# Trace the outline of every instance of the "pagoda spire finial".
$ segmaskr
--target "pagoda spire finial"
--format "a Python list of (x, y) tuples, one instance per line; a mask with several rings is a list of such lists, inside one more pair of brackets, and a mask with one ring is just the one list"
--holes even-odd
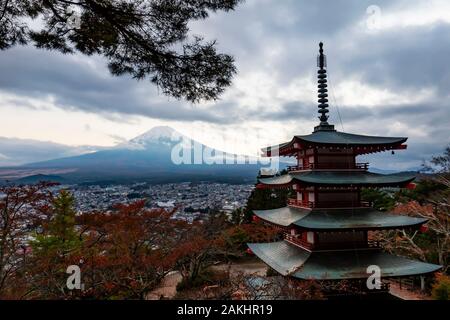
[(328, 100), (327, 80), (326, 67), (327, 67), (326, 62), (326, 57), (323, 52), (323, 44), (321, 41), (319, 44), (319, 54), (317, 58), (317, 67), (319, 68), (318, 73), (318, 109), (319, 107), (318, 113), (320, 114), (319, 118), (320, 122), (319, 126), (315, 128), (315, 131), (320, 130), (334, 130), (334, 126), (327, 123), (328, 117), (327, 113), (329, 112), (328, 107), (329, 105), (327, 104)]

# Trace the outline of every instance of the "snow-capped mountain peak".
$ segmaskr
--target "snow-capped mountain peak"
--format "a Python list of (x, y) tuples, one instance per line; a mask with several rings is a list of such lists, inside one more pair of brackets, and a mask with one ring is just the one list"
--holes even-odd
[(162, 144), (170, 146), (176, 143), (181, 140), (184, 136), (180, 133), (172, 128), (167, 126), (157, 126), (134, 138), (125, 143), (118, 146), (120, 148), (124, 147), (130, 149), (145, 149), (147, 145)]
[(132, 142), (148, 142), (152, 141), (153, 142), (157, 142), (161, 140), (161, 139), (166, 140), (171, 139), (177, 133), (173, 128), (166, 126), (157, 126), (134, 138), (129, 141)]

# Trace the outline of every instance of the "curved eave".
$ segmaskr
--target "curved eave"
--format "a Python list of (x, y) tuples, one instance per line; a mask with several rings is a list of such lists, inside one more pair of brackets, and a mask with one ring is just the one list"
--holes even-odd
[(264, 221), (283, 227), (287, 227), (296, 222), (300, 220), (309, 214), (311, 210), (297, 208), (287, 207), (283, 207), (275, 209), (267, 210), (254, 210), (253, 213), (258, 217)]
[(286, 187), (290, 186), (291, 182), (292, 182), (293, 178), (290, 174), (284, 174), (286, 175), (277, 176), (269, 178), (262, 178), (258, 179), (258, 182), (264, 185), (273, 186), (286, 186)]
[(317, 132), (309, 135), (299, 136), (294, 137), (304, 144), (311, 144), (317, 146), (348, 146), (355, 147), (374, 146), (385, 147), (399, 145), (407, 141), (408, 137), (391, 137), (375, 136), (371, 136), (352, 134), (345, 133), (336, 131), (332, 132), (322, 131), (324, 132)]
[(269, 266), (281, 274), (285, 276), (293, 273), (307, 261), (311, 253), (305, 250), (303, 250), (284, 241), (278, 241), (280, 242), (264, 243), (248, 243), (247, 245), (254, 254)]
[(294, 150), (294, 148), (295, 136), (292, 140), (278, 145), (271, 146), (261, 149), (262, 153), (263, 156), (268, 157), (284, 156), (292, 154)]
[[(372, 136), (352, 134), (336, 131), (318, 131), (308, 135), (298, 135), (293, 137), (290, 141), (262, 149), (263, 155), (268, 156), (289, 156), (295, 154), (295, 152), (301, 149), (315, 147), (328, 147), (332, 146), (341, 147), (350, 147), (356, 149), (358, 154), (362, 154), (378, 152), (397, 149), (402, 149), (406, 148), (406, 145), (401, 145), (407, 141), (408, 137), (394, 137)], [(299, 146), (294, 146), (296, 142)]]
[(372, 208), (337, 209), (306, 209), (286, 206), (281, 208), (266, 210), (254, 210), (253, 213), (259, 218), (264, 221), (277, 226), (285, 228), (291, 226), (295, 226), (306, 230), (319, 231), (329, 231), (364, 230), (412, 229), (418, 228), (429, 220), (428, 219), (392, 214), (378, 211)]
[[(357, 230), (378, 230), (401, 229), (415, 229), (426, 223), (428, 219), (407, 216), (397, 215), (382, 212), (369, 208), (365, 209), (355, 209), (353, 214), (352, 210), (346, 210), (342, 212), (338, 209), (326, 210), (326, 211), (318, 209), (313, 211), (308, 215), (292, 223), (294, 225), (304, 229), (316, 231), (334, 231)], [(337, 213), (332, 213), (334, 211)]]
[(367, 172), (353, 172), (319, 171), (309, 171), (301, 173), (290, 173), (275, 177), (258, 179), (260, 184), (271, 186), (289, 186), (295, 182), (300, 184), (312, 186), (338, 186), (383, 187), (404, 187), (416, 178), (413, 176), (387, 175), (378, 174)]
[(416, 178), (413, 176), (387, 175), (378, 174), (367, 172), (352, 172), (312, 171), (301, 174), (291, 174), (292, 179), (306, 185), (329, 186), (359, 186), (363, 187), (367, 186), (390, 187), (401, 187), (406, 185)]
[(337, 280), (352, 279), (366, 279), (370, 275), (367, 271), (367, 268), (372, 265), (380, 267), (382, 278), (386, 278), (401, 277), (426, 274), (435, 272), (442, 268), (441, 266), (408, 259), (383, 252), (379, 250), (318, 251), (314, 252), (310, 252), (285, 241), (268, 243), (249, 243), (248, 246), (252, 252), (268, 265), (284, 276), (288, 275), (301, 279)]
[(352, 250), (350, 251), (334, 251), (313, 253), (305, 264), (292, 275), (297, 278), (304, 279), (340, 280), (347, 279), (367, 279), (371, 273), (367, 273), (367, 268), (374, 265), (380, 268), (382, 278), (390, 278), (414, 276), (428, 274), (441, 270), (442, 266), (413, 260), (406, 258), (389, 254), (379, 250)]
[(418, 229), (419, 227), (427, 222), (426, 218), (423, 222), (413, 224), (405, 225), (393, 225), (389, 226), (383, 225), (378, 226), (361, 224), (362, 225), (354, 225), (334, 227), (332, 226), (326, 226), (320, 227), (314, 226), (314, 227), (304, 224), (305, 225), (299, 224), (294, 224), (297, 226), (302, 228), (306, 230), (317, 231), (331, 232), (335, 231), (335, 232), (339, 231), (340, 232), (348, 230), (348, 231), (353, 230), (365, 231), (384, 230), (408, 229)]

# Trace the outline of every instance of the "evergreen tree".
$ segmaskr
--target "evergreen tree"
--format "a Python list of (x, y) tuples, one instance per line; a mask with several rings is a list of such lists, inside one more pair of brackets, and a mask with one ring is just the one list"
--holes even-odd
[(74, 265), (81, 266), (82, 262), (80, 254), (82, 247), (82, 240), (77, 231), (75, 217), (76, 213), (74, 207), (74, 198), (72, 194), (66, 190), (62, 190), (57, 196), (53, 198), (49, 210), (47, 219), (40, 226), (40, 231), (30, 243), (32, 248), (32, 254), (28, 259), (25, 273), (27, 280), (29, 289), (28, 294), (32, 297), (43, 297), (47, 298), (58, 297), (68, 297), (72, 294), (79, 294), (69, 290), (66, 285), (67, 275), (66, 271), (69, 266)]
[(236, 208), (238, 209), (233, 210), (231, 214), (231, 223), (235, 225), (239, 225), (245, 222), (245, 210), (242, 208)]
[(76, 213), (74, 207), (75, 200), (72, 194), (66, 190), (62, 190), (57, 197), (54, 198), (52, 202), (52, 216), (43, 229), (42, 233), (37, 235), (35, 240), (32, 243), (33, 250), (38, 254), (40, 253), (47, 254), (52, 252), (62, 256), (71, 251), (77, 248), (81, 245), (81, 240), (76, 230), (76, 223), (75, 219)]
[(263, 189), (255, 188), (251, 193), (246, 206), (244, 210), (244, 222), (252, 222), (253, 210), (262, 210), (273, 209), (282, 207), (286, 206), (287, 200), (289, 193), (289, 189), (281, 188), (283, 189)]
[(373, 207), (378, 210), (383, 211), (387, 211), (393, 209), (395, 205), (395, 199), (393, 195), (386, 192), (386, 191), (382, 190), (372, 189), (367, 189), (367, 188), (361, 190), (361, 197), (363, 201), (366, 201), (371, 202)]
[[(236, 73), (233, 56), (216, 52), (216, 41), (205, 42), (201, 37), (188, 38), (189, 23), (196, 20), (204, 19), (212, 12), (233, 10), (241, 0), (216, 0), (204, 1), (180, 0), (176, 1), (158, 0), (80, 0), (76, 1), (60, 0), (0, 0), (0, 50), (6, 49), (18, 44), (24, 44), (31, 42), (38, 48), (56, 50), (66, 54), (77, 52), (88, 55), (99, 54), (107, 58), (110, 72), (115, 75), (129, 74), (138, 79), (147, 78), (159, 87), (164, 94), (194, 102), (201, 100), (215, 99), (230, 85), (232, 76)], [(43, 23), (30, 25), (34, 19), (41, 19)]]

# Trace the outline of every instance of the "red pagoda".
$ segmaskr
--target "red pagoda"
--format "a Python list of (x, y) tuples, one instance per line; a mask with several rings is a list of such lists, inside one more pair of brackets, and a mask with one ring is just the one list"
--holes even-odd
[(323, 53), (323, 44), (320, 43), (320, 53), (318, 57), (318, 108), (320, 123), (311, 134), (294, 136), (291, 141), (263, 149), (264, 155), (269, 157), (274, 155), (296, 157), (297, 165), (288, 167), (288, 172), (282, 175), (259, 179), (258, 188), (291, 188), (296, 197), (288, 199), (287, 207), (275, 209), (254, 211), (255, 218), (280, 229), (283, 233), (283, 241), (267, 243), (252, 243), (248, 244), (251, 251), (268, 265), (282, 275), (300, 279), (341, 280), (356, 280), (360, 281), (369, 277), (367, 268), (373, 264), (381, 269), (381, 279), (429, 274), (439, 270), (440, 266), (393, 255), (383, 252), (379, 242), (370, 240), (370, 232), (377, 230), (419, 228), (426, 223), (426, 219), (392, 214), (375, 210), (369, 203), (361, 201), (361, 188), (408, 187), (415, 177), (401, 174), (384, 175), (368, 172), (368, 163), (358, 163), (355, 158), (360, 155), (386, 151), (406, 149), (406, 137), (386, 137), (351, 134), (337, 131), (328, 121), (326, 57)]

